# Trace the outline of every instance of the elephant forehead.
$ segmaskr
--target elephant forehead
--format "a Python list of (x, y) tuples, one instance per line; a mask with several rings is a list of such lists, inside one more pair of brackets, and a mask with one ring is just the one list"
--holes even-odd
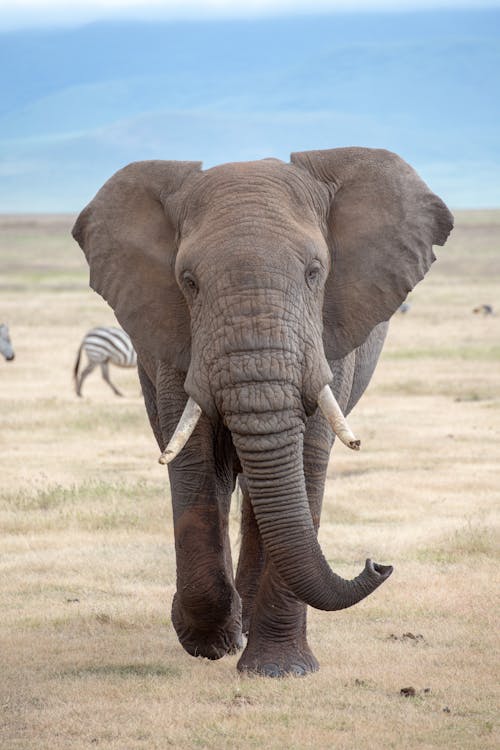
[(325, 240), (325, 228), (323, 218), (326, 214), (325, 191), (302, 170), (275, 160), (226, 164), (196, 175), (185, 197), (180, 223), (180, 242), (176, 267), (179, 273), (185, 268), (201, 270), (200, 266), (217, 264), (225, 273), (235, 266), (241, 271), (249, 265), (253, 267), (260, 264), (269, 269), (273, 264), (282, 273), (284, 263), (295, 259), (298, 263), (297, 270), (314, 257), (321, 257), (328, 266), (328, 252)]
[(274, 222), (292, 220), (316, 222), (325, 215), (328, 207), (328, 194), (325, 188), (304, 171), (292, 165), (273, 159), (258, 161), (223, 164), (196, 175), (185, 198), (184, 211), (185, 220), (191, 225), (201, 222), (233, 220), (246, 215), (262, 220), (274, 218)]

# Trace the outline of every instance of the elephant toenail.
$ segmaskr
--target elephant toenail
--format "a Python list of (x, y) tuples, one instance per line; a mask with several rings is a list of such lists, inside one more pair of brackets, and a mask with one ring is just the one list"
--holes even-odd
[(283, 676), (283, 672), (277, 664), (272, 663), (268, 663), (262, 666), (262, 672), (265, 676), (272, 677), (279, 677)]

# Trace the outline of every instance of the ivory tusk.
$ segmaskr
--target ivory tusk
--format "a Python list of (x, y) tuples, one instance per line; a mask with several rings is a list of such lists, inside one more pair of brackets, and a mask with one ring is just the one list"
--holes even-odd
[(324, 415), (330, 424), (334, 432), (345, 445), (354, 450), (359, 450), (361, 441), (357, 439), (350, 429), (339, 405), (329, 385), (325, 385), (318, 397), (318, 405)]
[(202, 412), (202, 410), (194, 400), (189, 397), (178, 424), (167, 446), (159, 459), (159, 463), (165, 465), (169, 463), (180, 453), (192, 434), (197, 424)]

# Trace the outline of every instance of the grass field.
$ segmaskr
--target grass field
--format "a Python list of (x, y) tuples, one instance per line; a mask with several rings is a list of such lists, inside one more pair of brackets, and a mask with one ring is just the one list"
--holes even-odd
[[(500, 311), (500, 211), (459, 212), (455, 232), (425, 281), (411, 294), (411, 311), (394, 317), (387, 345), (372, 384), (349, 421), (364, 443), (358, 455), (338, 445), (333, 450), (320, 536), (322, 547), (337, 571), (348, 577), (358, 573), (367, 554), (396, 568), (389, 582), (357, 607), (338, 613), (309, 612), (310, 643), (321, 664), (320, 672), (305, 679), (270, 680), (238, 676), (235, 655), (214, 663), (187, 656), (177, 641), (169, 617), (176, 573), (166, 468), (157, 464), (158, 450), (148, 427), (135, 372), (112, 369), (111, 376), (127, 396), (118, 400), (95, 372), (86, 381), (83, 400), (75, 398), (71, 371), (82, 335), (93, 325), (114, 323), (112, 312), (88, 287), (84, 257), (68, 235), (72, 217), (0, 217), (0, 320), (9, 323), (17, 358), (10, 364), (0, 358), (0, 747), (4, 750), (77, 750), (95, 747), (111, 750), (269, 748), (273, 750), (331, 749), (498, 748), (498, 523), (500, 492), (500, 316), (473, 315), (472, 307), (489, 302)], [(236, 502), (232, 528), (235, 549), (238, 542)]]

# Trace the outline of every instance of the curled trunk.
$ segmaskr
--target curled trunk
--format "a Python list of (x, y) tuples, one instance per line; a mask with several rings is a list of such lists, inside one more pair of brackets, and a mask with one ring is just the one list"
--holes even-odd
[[(266, 549), (278, 572), (295, 596), (309, 605), (322, 610), (338, 610), (352, 606), (375, 590), (392, 572), (392, 567), (379, 565), (367, 559), (364, 570), (353, 580), (345, 580), (332, 571), (323, 554), (314, 529), (306, 493), (302, 454), (303, 440), (303, 422), (290, 416), (286, 429), (270, 434), (263, 431), (258, 435), (238, 431), (238, 416), (231, 419), (230, 427), (247, 482), (254, 512)], [(280, 424), (285, 424), (284, 415), (281, 415)], [(245, 423), (254, 422), (247, 417)]]
[[(325, 359), (310, 352), (309, 357), (299, 357), (298, 336), (275, 319), (266, 308), (259, 321), (267, 335), (266, 348), (249, 347), (237, 325), (228, 326), (232, 337), (230, 345), (202, 369), (207, 374), (206, 387), (201, 388), (197, 369), (192, 365), (185, 382), (185, 390), (206, 411), (203, 394), (208, 391), (214, 407), (230, 431), (246, 479), (254, 513), (266, 550), (281, 578), (298, 599), (318, 609), (337, 610), (352, 606), (376, 589), (392, 572), (392, 568), (367, 561), (364, 569), (354, 580), (345, 580), (332, 571), (321, 550), (312, 519), (306, 489), (303, 465), (303, 437), (305, 426), (305, 403), (316, 403), (317, 398), (332, 375)], [(351, 448), (358, 447), (357, 440), (334, 409), (333, 422)], [(313, 380), (305, 375), (304, 358), (309, 362), (309, 369), (315, 373)]]

